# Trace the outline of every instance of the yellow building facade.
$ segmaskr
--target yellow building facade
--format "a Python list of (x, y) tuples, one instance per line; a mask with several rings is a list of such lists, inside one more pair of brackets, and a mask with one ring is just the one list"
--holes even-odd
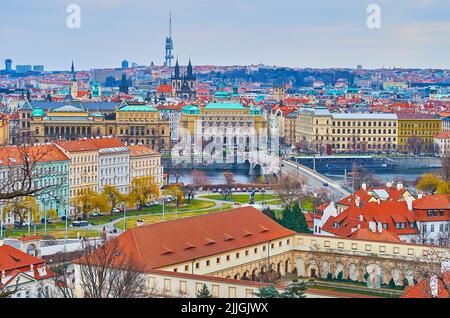
[(330, 113), (327, 109), (318, 107), (319, 108), (304, 108), (299, 111), (297, 117), (297, 134), (296, 132), (297, 143), (306, 145), (304, 147), (319, 153), (324, 153), (327, 149), (331, 148), (333, 152), (389, 152), (397, 150), (398, 140), (398, 120), (396, 114), (350, 113)]
[(37, 108), (33, 109), (31, 119), (30, 131), (33, 141), (37, 143), (44, 143), (56, 140), (74, 140), (79, 138), (88, 137), (112, 136), (120, 138), (125, 144), (140, 144), (145, 145), (156, 151), (162, 152), (170, 150), (170, 124), (168, 120), (162, 120), (159, 111), (150, 105), (142, 103), (135, 103), (123, 102), (120, 106), (116, 108), (112, 117), (98, 112), (90, 113), (81, 106), (66, 105), (52, 110), (45, 111)]
[(434, 136), (435, 136), (442, 132), (442, 121), (441, 119), (429, 114), (397, 114), (398, 118), (398, 145), (400, 151), (414, 151), (414, 148), (420, 147), (422, 151), (426, 151), (433, 152)]

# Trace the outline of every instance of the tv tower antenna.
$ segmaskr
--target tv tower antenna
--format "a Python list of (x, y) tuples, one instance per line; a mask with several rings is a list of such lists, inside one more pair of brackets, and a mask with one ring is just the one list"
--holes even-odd
[(169, 35), (170, 36), (166, 37), (165, 51), (165, 65), (168, 67), (172, 67), (172, 62), (174, 58), (173, 53), (174, 46), (172, 36), (172, 16), (170, 11), (169, 28)]

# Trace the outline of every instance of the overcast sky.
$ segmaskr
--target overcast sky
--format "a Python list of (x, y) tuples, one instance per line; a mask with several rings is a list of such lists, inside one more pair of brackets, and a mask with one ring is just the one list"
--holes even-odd
[[(85, 69), (105, 67), (119, 67), (123, 59), (142, 64), (162, 64), (164, 60), (164, 43), (168, 30), (169, 11), (173, 12), (173, 35), (176, 55), (182, 64), (186, 64), (191, 55), (194, 65), (245, 65), (263, 63), (270, 65), (304, 67), (355, 67), (360, 64), (367, 68), (390, 67), (450, 68), (450, 0), (224, 0), (22, 0), (4, 1), (0, 3), (0, 61), (11, 57), (15, 64), (43, 64), (50, 70), (61, 70), (68, 69), (73, 58), (77, 69)], [(81, 29), (70, 29), (66, 26), (67, 6), (72, 3), (79, 4), (81, 9)], [(369, 29), (366, 24), (367, 16), (367, 5), (377, 3), (381, 8), (381, 29)]]

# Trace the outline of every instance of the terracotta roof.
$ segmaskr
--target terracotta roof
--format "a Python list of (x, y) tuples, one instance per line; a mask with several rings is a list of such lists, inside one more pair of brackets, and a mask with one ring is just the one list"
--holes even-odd
[(114, 148), (125, 147), (125, 144), (118, 138), (92, 138), (88, 139), (83, 139), (71, 141), (56, 141), (55, 144), (56, 144), (65, 150), (69, 152), (94, 151), (102, 149)]
[(396, 234), (389, 231), (385, 230), (381, 233), (375, 233), (370, 230), (366, 228), (361, 228), (350, 235), (347, 237), (351, 238), (363, 240), (378, 241), (396, 243), (401, 242), (400, 238)]
[[(423, 280), (419, 282), (414, 286), (408, 286), (401, 297), (402, 298), (431, 298), (431, 289), (429, 280)], [(437, 298), (449, 298), (449, 292), (445, 289), (441, 280), (438, 280), (438, 291)], [(447, 283), (450, 283), (450, 271), (443, 276)]]
[(172, 92), (172, 86), (170, 85), (160, 85), (157, 89), (157, 93), (167, 93), (171, 94)]
[(11, 146), (4, 147), (0, 149), (0, 166), (5, 166), (18, 164), (22, 164), (24, 161), (26, 156), (28, 156), (32, 162), (42, 162), (61, 161), (65, 161), (70, 159), (59, 149), (55, 145), (51, 144), (52, 145), (47, 145), (27, 146), (23, 147)]
[[(369, 222), (385, 223), (388, 224), (388, 230), (398, 235), (417, 234), (417, 228), (411, 228), (409, 225), (410, 219), (414, 220), (414, 213), (408, 209), (406, 201), (384, 201), (379, 204), (376, 202), (365, 203), (362, 207), (351, 206), (337, 216), (329, 218), (322, 228), (323, 231), (344, 237), (349, 237), (352, 233), (352, 229), (359, 226), (362, 228), (368, 228)], [(402, 229), (397, 229), (395, 226), (395, 220), (406, 223), (406, 228)], [(339, 227), (334, 227), (334, 223), (339, 223)], [(360, 218), (362, 215), (362, 221)]]
[(31, 264), (35, 265), (40, 265), (45, 263), (44, 260), (35, 257), (24, 252), (9, 245), (0, 246), (0, 274), (3, 270), (6, 272), (19, 269), (25, 267), (29, 268)]
[(148, 155), (159, 155), (159, 153), (145, 146), (137, 145), (131, 145), (126, 147), (130, 150), (130, 153), (131, 157), (145, 156)]
[(450, 131), (446, 131), (448, 132), (442, 132), (438, 134), (435, 136), (434, 137), (434, 138), (439, 139), (449, 139), (450, 137)]
[[(425, 221), (450, 221), (450, 195), (430, 195), (414, 201), (413, 204), (414, 215), (416, 220)], [(428, 216), (428, 210), (437, 210), (435, 215)], [(442, 213), (441, 210), (445, 210)]]
[[(232, 210), (154, 224), (133, 228), (118, 237), (119, 243), (122, 250), (126, 251), (126, 257), (134, 259), (137, 263), (141, 264), (146, 271), (152, 270), (234, 250), (248, 247), (272, 240), (284, 238), (295, 234), (295, 232), (285, 228), (251, 206)], [(75, 261), (81, 263), (82, 259)]]

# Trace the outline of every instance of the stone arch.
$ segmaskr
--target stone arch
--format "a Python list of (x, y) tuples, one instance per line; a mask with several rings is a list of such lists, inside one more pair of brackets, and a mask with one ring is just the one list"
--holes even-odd
[(237, 273), (234, 275), (234, 279), (237, 280), (241, 279), (240, 278), (240, 274), (238, 273)]
[(331, 265), (329, 261), (328, 260), (324, 260), (322, 263), (322, 270), (321, 272), (322, 278), (327, 278), (328, 274), (331, 273)]
[(344, 268), (345, 268), (343, 263), (341, 262), (337, 262), (335, 265), (334, 273), (334, 277), (337, 278), (340, 272), (341, 273), (342, 271), (342, 278), (346, 278), (344, 276)]
[(318, 277), (319, 275), (319, 268), (317, 264), (314, 260), (311, 260), (308, 265), (308, 273), (310, 277)]
[(248, 270), (246, 270), (243, 274), (241, 279), (244, 280), (250, 280), (250, 274)]
[(358, 279), (358, 268), (357, 264), (353, 263), (350, 263), (349, 267), (349, 271), (348, 278), (353, 281), (357, 281)]
[(295, 261), (295, 266), (297, 271), (297, 275), (300, 277), (305, 277), (305, 264), (304, 260), (300, 257), (297, 257)]
[(395, 267), (391, 269), (390, 274), (391, 280), (392, 278), (394, 282), (396, 286), (402, 285), (400, 280), (401, 276), (401, 272), (399, 268)]
[(368, 264), (365, 268), (366, 271), (369, 275), (367, 279), (366, 280), (363, 276), (363, 279), (367, 284), (370, 287), (375, 288), (379, 288), (381, 287), (382, 277), (382, 270), (380, 265), (378, 264)]
[(252, 281), (256, 281), (258, 278), (258, 269), (256, 268), (255, 267), (252, 271), (251, 275), (251, 279)]
[(286, 274), (290, 273), (290, 262), (288, 258), (285, 262), (285, 272)]

